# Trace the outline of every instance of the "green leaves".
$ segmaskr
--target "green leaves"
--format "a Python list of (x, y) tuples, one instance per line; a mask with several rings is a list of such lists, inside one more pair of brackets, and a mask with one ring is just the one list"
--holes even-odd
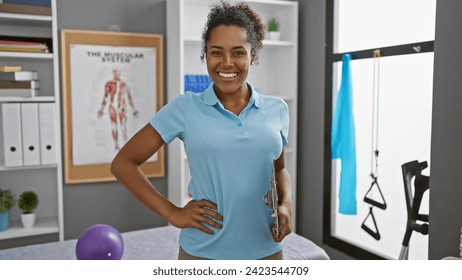
[(277, 19), (275, 18), (270, 18), (267, 23), (267, 27), (268, 31), (272, 32), (277, 31), (279, 31), (279, 23)]
[(18, 203), (19, 208), (22, 210), (24, 214), (32, 213), (37, 207), (39, 202), (38, 197), (36, 193), (32, 191), (25, 191), (20, 195)]
[(8, 189), (9, 190), (4, 190), (0, 189), (0, 212), (7, 212), (13, 208), (15, 204), (16, 201), (14, 195), (12, 191)]

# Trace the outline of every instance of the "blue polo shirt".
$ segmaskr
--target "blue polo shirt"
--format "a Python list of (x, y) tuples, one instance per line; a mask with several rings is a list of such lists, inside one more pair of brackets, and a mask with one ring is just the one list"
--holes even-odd
[(249, 85), (251, 97), (245, 109), (238, 115), (225, 109), (215, 94), (212, 83), (204, 92), (196, 93), (187, 92), (167, 104), (150, 120), (150, 124), (156, 129), (167, 144), (177, 137), (183, 141), (190, 169), (191, 179), (187, 188), (194, 200), (206, 199), (217, 204), (219, 213), (224, 217), (222, 230), (205, 225), (214, 231), (213, 236), (193, 228), (185, 228), (180, 231), (180, 246), (188, 253), (195, 256), (212, 259), (258, 259), (278, 252), (282, 245), (274, 241), (271, 234), (272, 221), (271, 213), (263, 202), (263, 196), (270, 187), (269, 183), (272, 171), (272, 161), (278, 158), (287, 142), (289, 120), (287, 104), (280, 98), (260, 94)]

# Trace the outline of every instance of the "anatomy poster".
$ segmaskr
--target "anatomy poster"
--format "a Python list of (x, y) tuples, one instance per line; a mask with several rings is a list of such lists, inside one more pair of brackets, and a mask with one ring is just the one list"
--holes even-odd
[[(155, 114), (157, 106), (156, 101), (156, 48), (144, 47), (109, 46), (75, 44), (70, 46), (71, 86), (72, 143), (72, 160), (74, 166), (110, 163), (118, 151), (135, 132), (148, 123), (149, 119)], [(156, 160), (156, 154), (150, 160)]]

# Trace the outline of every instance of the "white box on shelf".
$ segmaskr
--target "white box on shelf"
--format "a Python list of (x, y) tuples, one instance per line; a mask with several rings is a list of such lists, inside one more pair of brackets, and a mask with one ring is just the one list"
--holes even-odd
[(4, 164), (7, 167), (15, 167), (23, 165), (22, 140), (21, 131), (21, 122), (20, 103), (2, 103), (2, 116), (3, 132)]
[(39, 124), (38, 103), (21, 103), (21, 119), (22, 133), (23, 155), (23, 162), (24, 166), (35, 165), (40, 165), (40, 157), (39, 134)]
[(57, 162), (56, 140), (56, 136), (55, 103), (39, 103), (39, 112), (40, 149), (40, 156), (42, 165), (51, 164), (56, 164)]

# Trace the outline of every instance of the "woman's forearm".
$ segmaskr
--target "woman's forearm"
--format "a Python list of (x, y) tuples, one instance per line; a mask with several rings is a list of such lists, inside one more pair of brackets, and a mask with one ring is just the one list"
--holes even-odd
[(176, 206), (164, 197), (151, 183), (144, 174), (138, 165), (123, 158), (124, 157), (120, 155), (115, 158), (111, 165), (111, 172), (117, 179), (121, 183), (140, 201), (149, 208), (157, 213), (164, 218), (168, 220), (168, 215)]
[(169, 213), (177, 207), (164, 197), (152, 184), (147, 178), (140, 168), (141, 165), (161, 148), (165, 144), (157, 131), (149, 124), (148, 124), (139, 131), (122, 147), (113, 160), (111, 164), (110, 171), (116, 178), (122, 184), (140, 201), (149, 208), (168, 220)]

